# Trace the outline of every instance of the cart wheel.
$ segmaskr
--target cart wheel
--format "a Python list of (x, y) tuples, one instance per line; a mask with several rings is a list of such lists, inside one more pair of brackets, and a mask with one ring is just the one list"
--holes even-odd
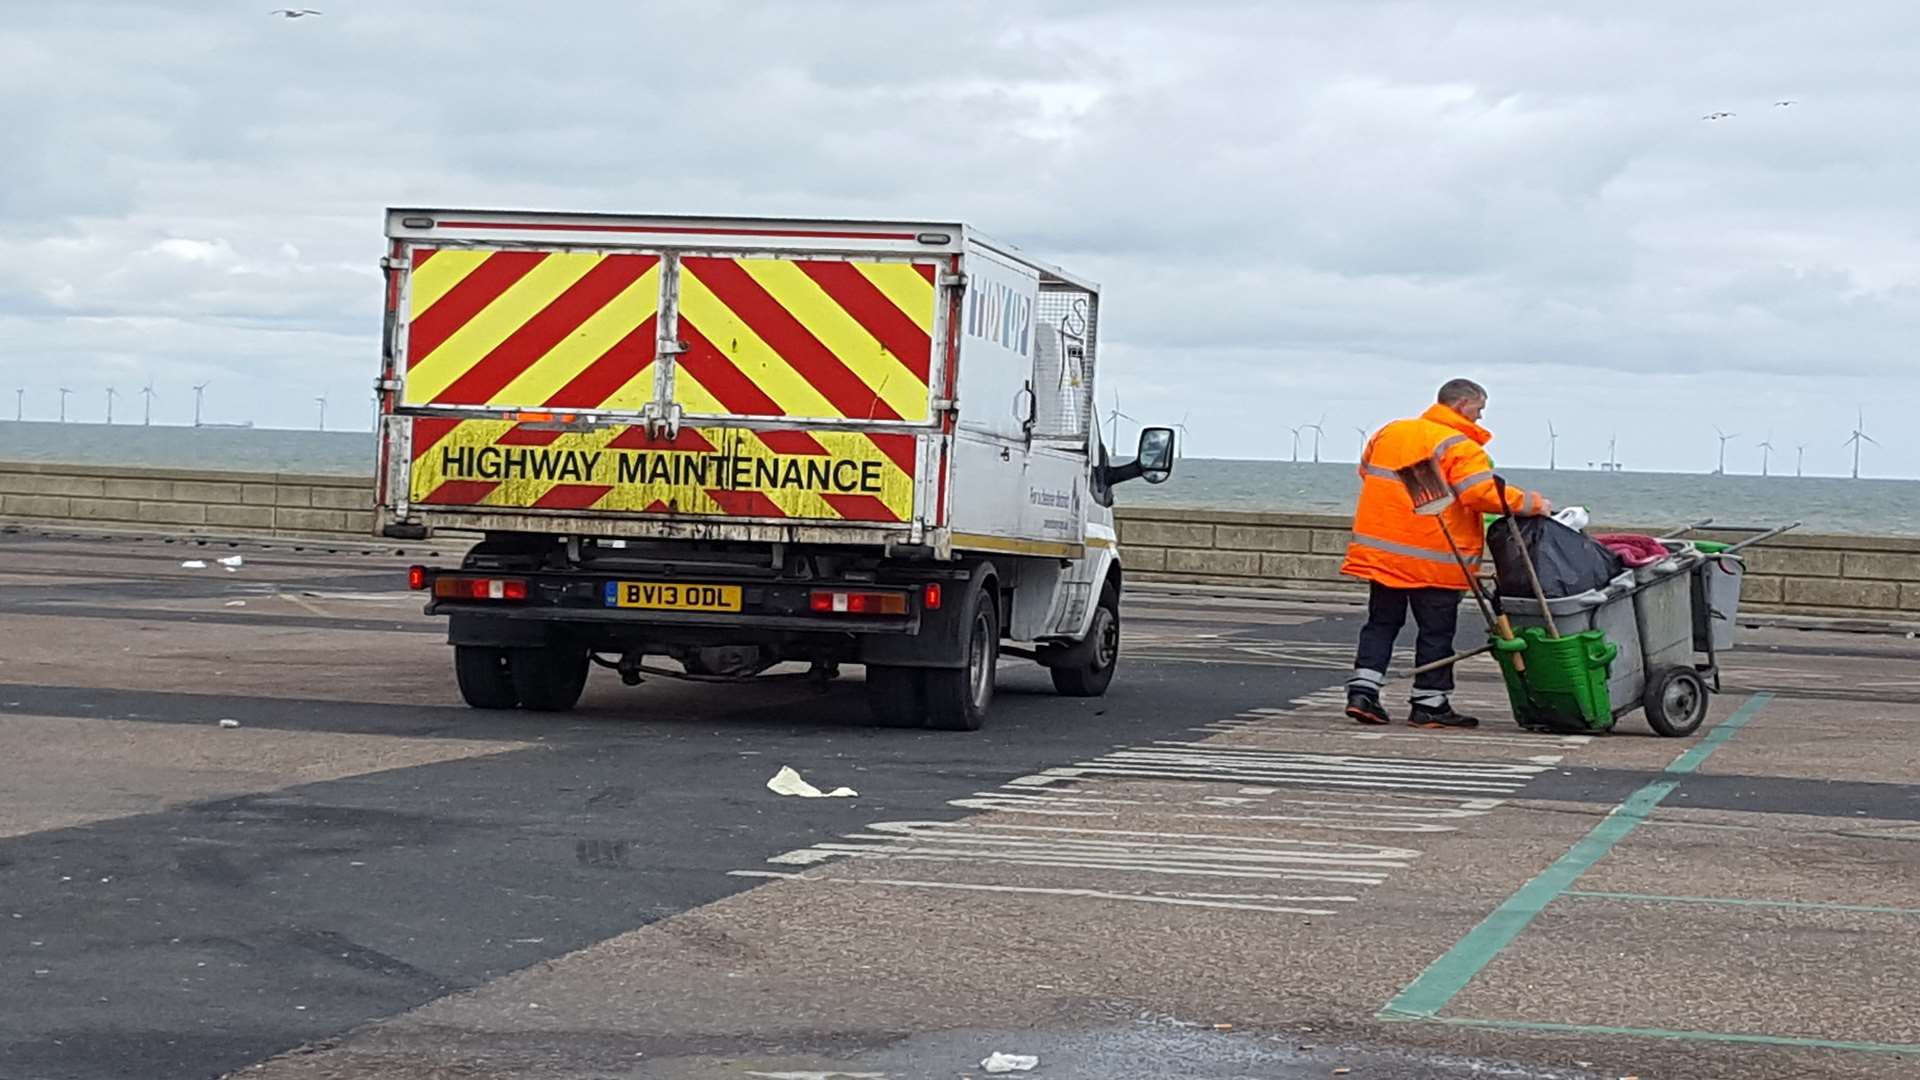
[(1649, 725), (1657, 734), (1667, 737), (1684, 737), (1693, 734), (1704, 721), (1709, 707), (1709, 694), (1704, 681), (1696, 671), (1682, 667), (1669, 667), (1656, 672), (1649, 682), (1644, 694), (1643, 703)]

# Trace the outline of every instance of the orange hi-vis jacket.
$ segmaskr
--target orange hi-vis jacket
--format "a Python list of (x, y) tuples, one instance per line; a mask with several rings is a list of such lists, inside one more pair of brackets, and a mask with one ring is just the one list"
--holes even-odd
[[(1364, 449), (1359, 467), (1361, 484), (1350, 545), (1340, 573), (1398, 589), (1443, 588), (1464, 591), (1472, 587), (1455, 560), (1440, 524), (1442, 519), (1468, 565), (1477, 572), (1486, 543), (1482, 515), (1510, 509), (1523, 516), (1537, 513), (1543, 502), (1534, 493), (1508, 486), (1506, 508), (1499, 501), (1491, 461), (1484, 448), (1492, 434), (1447, 405), (1435, 404), (1420, 417), (1393, 421), (1374, 435)], [(1431, 457), (1457, 498), (1440, 516), (1416, 515), (1410, 496), (1394, 470)]]

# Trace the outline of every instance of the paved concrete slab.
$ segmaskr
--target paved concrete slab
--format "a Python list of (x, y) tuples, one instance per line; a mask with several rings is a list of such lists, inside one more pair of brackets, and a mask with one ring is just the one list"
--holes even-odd
[(1905, 1046), (1908, 1061), (1887, 1053), (1877, 1073), (1889, 1077), (1911, 1074), (1920, 1031), (1911, 1007), (1920, 991), (1920, 949), (1911, 915), (1574, 897), (1555, 903), (1452, 1004), (1447, 1016), (1478, 1019), (1515, 1019), (1556, 1023)]
[(6, 760), (7, 783), (0, 787), (0, 836), (15, 836), (156, 811), (187, 801), (278, 790), (297, 785), (386, 770), (407, 768), (519, 748), (523, 743), (392, 738), (374, 741), (335, 734), (250, 728), (224, 729), (210, 710), (197, 724), (164, 727), (133, 721), (11, 715), (0, 721), (0, 760)]
[[(725, 688), (596, 679), (581, 710), (563, 719), (472, 712), (457, 705), (438, 628), (394, 595), (407, 556), (246, 548), (240, 573), (184, 571), (180, 548), (12, 535), (0, 542), (22, 584), (0, 586), (0, 776), (15, 835), (0, 837), (0, 961), (27, 976), (0, 982), (0, 1076), (733, 1077), (842, 1072), (904, 1078), (975, 1076), (991, 1049), (1040, 1054), (1039, 1076), (1358, 1077), (1907, 1077), (1909, 971), (1920, 813), (1907, 735), (1920, 720), (1920, 695), (1890, 684), (1920, 651), (1908, 641), (1777, 630), (1727, 658), (1727, 693), (1696, 740), (1655, 739), (1636, 718), (1603, 739), (1531, 736), (1510, 725), (1491, 667), (1464, 670), (1459, 700), (1489, 720), (1473, 734), (1356, 728), (1338, 714), (1356, 617), (1342, 606), (1158, 597), (1128, 608), (1129, 667), (1108, 699), (1060, 700), (1036, 668), (1008, 666), (993, 725), (974, 736), (876, 729), (865, 722), (857, 670), (824, 691), (798, 680)], [(1522, 916), (1427, 1016), (1382, 1012), (1490, 923)], [(852, 800), (784, 800), (763, 787), (779, 764), (862, 793)]]

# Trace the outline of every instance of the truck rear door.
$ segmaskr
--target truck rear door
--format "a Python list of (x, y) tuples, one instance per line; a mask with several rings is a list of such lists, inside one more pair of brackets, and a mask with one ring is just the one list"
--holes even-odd
[(555, 514), (909, 527), (916, 533), (937, 504), (938, 435), (933, 403), (946, 318), (936, 288), (939, 256), (925, 252), (916, 232), (816, 235), (771, 224), (748, 230), (644, 220), (617, 234), (596, 233), (578, 219), (528, 220), (495, 216), (462, 236), (437, 221), (433, 237), (411, 237), (390, 218), (402, 280), (391, 296), (388, 506), (398, 516), (468, 514), (488, 528), (513, 528), (505, 517)]

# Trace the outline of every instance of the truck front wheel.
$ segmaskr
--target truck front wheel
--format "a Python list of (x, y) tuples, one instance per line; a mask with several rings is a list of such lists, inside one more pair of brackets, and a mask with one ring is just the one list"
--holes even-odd
[(463, 698), (470, 707), (489, 710), (513, 709), (519, 705), (519, 698), (509, 671), (507, 650), (481, 646), (454, 646), (456, 680)]
[(1064, 696), (1081, 697), (1098, 697), (1104, 695), (1110, 685), (1116, 671), (1120, 653), (1120, 610), (1118, 590), (1110, 582), (1103, 587), (1087, 638), (1080, 647), (1081, 662), (1072, 666), (1056, 666), (1049, 669), (1056, 691)]
[(982, 588), (973, 594), (971, 607), (965, 623), (964, 666), (956, 669), (940, 668), (928, 669), (923, 672), (927, 727), (943, 730), (978, 730), (984, 723), (993, 697), (999, 647), (999, 623), (997, 605), (991, 591)]
[(589, 656), (584, 648), (560, 642), (540, 647), (511, 650), (507, 666), (520, 704), (529, 711), (562, 712), (570, 710), (576, 705), (583, 691), (589, 667)]

